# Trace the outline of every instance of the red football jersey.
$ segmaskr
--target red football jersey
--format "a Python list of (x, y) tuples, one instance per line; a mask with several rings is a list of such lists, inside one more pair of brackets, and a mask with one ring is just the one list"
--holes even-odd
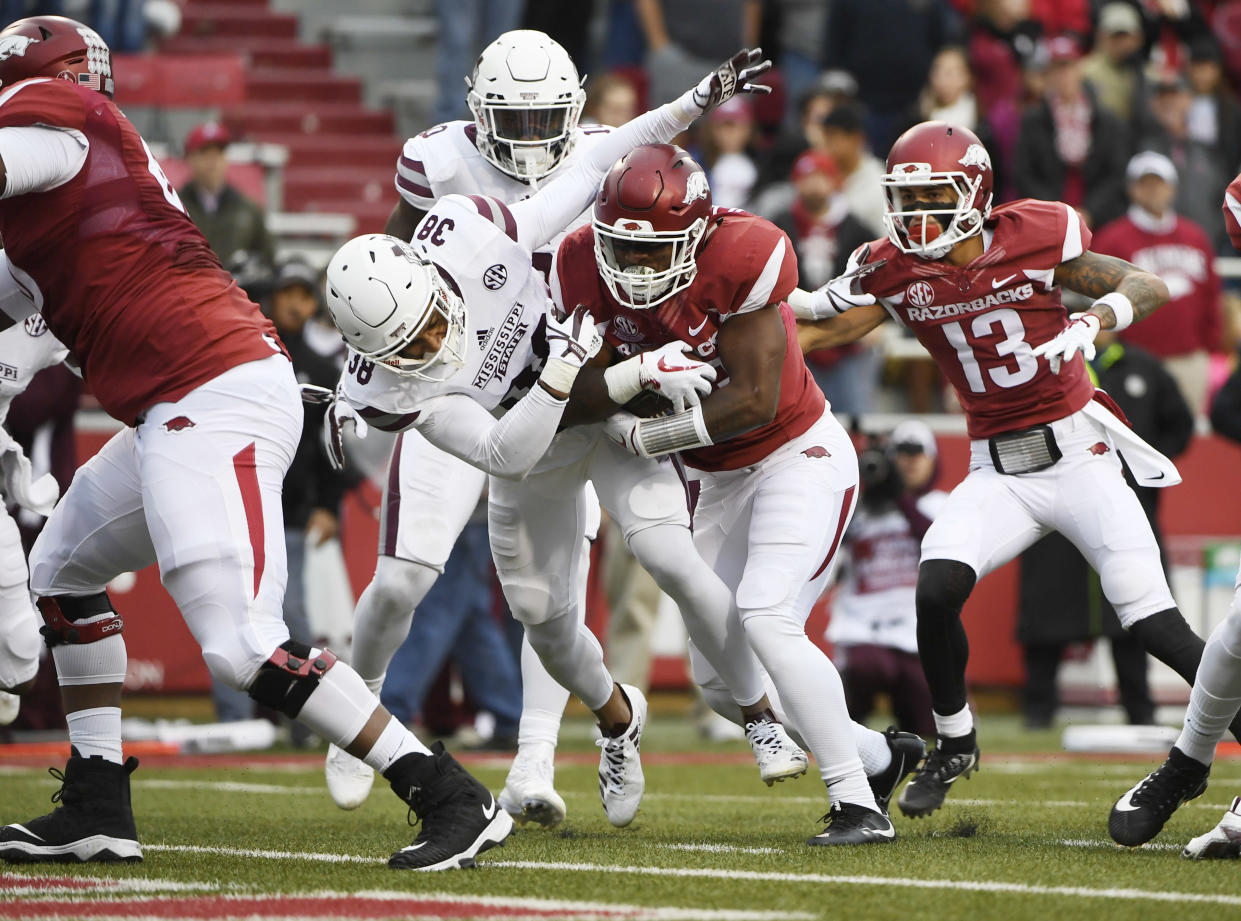
[(45, 125), (81, 132), (90, 147), (79, 174), (58, 188), (0, 200), (0, 234), (16, 278), (32, 297), (52, 332), (67, 346), (101, 405), (114, 417), (132, 426), (141, 412), (155, 403), (175, 400), (232, 367), (283, 351), (274, 328), (228, 274), (190, 219), (142, 138), (115, 105), (102, 94), (62, 80), (33, 79), (16, 85), (0, 96), (0, 127)]
[(928, 260), (900, 252), (886, 238), (871, 244), (871, 260), (886, 259), (888, 263), (862, 280), (864, 290), (878, 297), (891, 315), (912, 330), (953, 386), (965, 412), (970, 438), (983, 438), (1048, 422), (1078, 411), (1090, 401), (1095, 391), (1080, 354), (1063, 364), (1060, 375), (1052, 373), (1048, 361), (1034, 357), (1031, 349), (1055, 337), (1067, 324), (1067, 314), (1053, 280), (1054, 268), (1088, 250), (1092, 234), (1069, 205), (1026, 199), (994, 208), (985, 230), (990, 238), (985, 253), (963, 268), (941, 260)]
[[(553, 288), (564, 305), (588, 304), (597, 322), (605, 323), (604, 336), (620, 355), (627, 357), (680, 339), (693, 346), (694, 355), (717, 369), (716, 390), (729, 380), (716, 352), (716, 338), (727, 317), (782, 302), (797, 285), (796, 256), (787, 235), (765, 219), (732, 209), (713, 209), (709, 235), (697, 256), (698, 273), (692, 285), (652, 309), (634, 309), (617, 303), (605, 286), (595, 264), (593, 227), (586, 225), (569, 234), (557, 251)], [(782, 303), (780, 309), (787, 336), (777, 413), (772, 422), (719, 444), (681, 453), (684, 461), (703, 471), (734, 469), (756, 463), (781, 445), (805, 432), (823, 413), (826, 401), (803, 361), (792, 310)]]

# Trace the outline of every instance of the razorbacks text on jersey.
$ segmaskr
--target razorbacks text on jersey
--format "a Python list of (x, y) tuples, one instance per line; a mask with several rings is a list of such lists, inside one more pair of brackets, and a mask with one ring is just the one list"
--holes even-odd
[(870, 244), (872, 261), (886, 260), (886, 264), (862, 279), (863, 290), (876, 296), (894, 319), (910, 328), (954, 387), (966, 415), (969, 437), (979, 439), (1063, 418), (1088, 404), (1095, 392), (1080, 354), (1064, 364), (1057, 376), (1031, 350), (1056, 336), (1067, 324), (1067, 314), (1052, 276), (1057, 266), (1088, 250), (1092, 234), (1072, 207), (1065, 204), (1025, 199), (994, 208), (984, 231), (984, 254), (963, 267), (902, 253), (885, 238)]
[(0, 94), (0, 127), (47, 126), (78, 133), (89, 145), (85, 160), (75, 177), (53, 189), (0, 200), (0, 231), (13, 275), (55, 335), (80, 363), (84, 378), (104, 408), (115, 418), (133, 425), (138, 414), (155, 403), (174, 401), (231, 367), (282, 352), (273, 325), (238, 287), (192, 222), (142, 138), (115, 105), (100, 93), (65, 81), (35, 78), (17, 83)]
[[(558, 251), (552, 282), (553, 298), (563, 306), (586, 304), (604, 328), (604, 338), (624, 358), (680, 339), (692, 346), (695, 357), (717, 368), (716, 389), (727, 385), (728, 375), (716, 352), (716, 338), (727, 318), (783, 301), (797, 284), (796, 256), (787, 235), (765, 219), (738, 210), (717, 208), (712, 211), (711, 224), (696, 258), (698, 269), (694, 282), (687, 288), (652, 309), (636, 309), (619, 304), (606, 288), (595, 263), (593, 228), (582, 227), (567, 236)], [(687, 464), (706, 470), (734, 469), (754, 463), (785, 442), (803, 433), (824, 413), (825, 401), (802, 358), (791, 308), (780, 306), (787, 337), (778, 409), (771, 423), (719, 444), (681, 453)]]
[[(438, 199), (448, 194), (477, 194), (498, 199), (510, 204), (528, 198), (537, 191), (536, 187), (506, 174), (486, 160), (476, 146), (476, 124), (462, 120), (439, 124), (407, 140), (397, 163), (395, 186), (402, 199), (420, 211), (429, 211)], [(571, 149), (541, 185), (553, 181), (557, 175), (574, 166), (599, 140), (614, 129), (607, 126), (587, 125), (576, 128)], [(564, 234), (590, 221), (588, 208), (559, 235), (533, 254), (534, 265), (546, 275), (550, 271), (551, 257)]]
[(499, 417), (535, 384), (546, 358), (545, 318), (549, 300), (544, 279), (531, 265), (530, 252), (516, 240), (516, 225), (509, 208), (497, 200), (476, 195), (442, 197), (418, 225), (412, 243), (428, 256), (467, 307), (467, 351), (464, 365), (445, 381), (435, 382), (401, 375), (352, 351), (342, 378), (342, 394), (372, 425), (396, 432), (417, 424), (422, 405), (433, 397), (456, 393), (467, 395)]

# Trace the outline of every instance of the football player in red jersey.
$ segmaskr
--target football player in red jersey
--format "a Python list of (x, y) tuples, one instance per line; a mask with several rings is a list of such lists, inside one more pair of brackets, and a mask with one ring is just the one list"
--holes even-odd
[[(1089, 252), (1090, 232), (1073, 209), (1062, 203), (1026, 200), (991, 208), (993, 178), (989, 154), (971, 131), (941, 122), (926, 122), (907, 130), (890, 149), (885, 176), (887, 237), (855, 252), (850, 270), (798, 305), (799, 315), (823, 319), (804, 328), (802, 346), (816, 348), (853, 341), (890, 317), (910, 328), (950, 380), (965, 411), (972, 444), (970, 472), (954, 490), (923, 540), (916, 596), (919, 653), (931, 691), (938, 742), (898, 801), (906, 815), (927, 816), (941, 805), (952, 783), (976, 770), (979, 753), (964, 680), (969, 645), (959, 614), (976, 581), (1054, 529), (1068, 537), (1099, 572), (1104, 592), (1122, 621), (1152, 653), (1192, 683), (1204, 646), (1178, 612), (1166, 582), (1154, 538), (1137, 499), (1121, 477), (1120, 452), (1141, 484), (1164, 487), (1181, 481), (1173, 464), (1132, 433), (1109, 397), (1091, 385), (1084, 366), (1099, 328), (1122, 329), (1166, 303), (1169, 291), (1160, 279), (1122, 260)], [(1067, 318), (1060, 296), (1061, 286), (1096, 299), (1087, 311)]]
[(126, 425), (78, 473), (30, 552), (31, 583), (57, 667), (72, 748), (53, 813), (0, 828), (0, 857), (12, 861), (136, 861), (142, 858), (130, 804), (129, 776), (137, 760), (122, 758), (120, 694), (127, 664), (122, 622), (105, 589), (114, 576), (155, 564), (216, 677), (300, 722), (374, 766), (423, 822), (414, 847), (393, 855), (393, 866), (431, 870), (473, 864), (476, 853), (505, 839), (513, 824), (489, 793), (440, 748), (430, 752), (384, 710), (355, 672), (329, 652), (291, 639), (281, 615), (286, 572), (280, 493), (301, 432), (303, 414), (293, 370), (271, 324), (231, 279), (191, 221), (142, 138), (112, 101), (111, 52), (95, 31), (61, 17), (31, 17), (0, 31), (0, 235), (5, 245), (0, 302), (14, 320), (37, 311), (69, 351), (105, 410)]
[[(1119, 843), (1131, 846), (1145, 843), (1157, 835), (1176, 809), (1184, 802), (1202, 793), (1221, 738), (1235, 721), (1241, 708), (1241, 571), (1228, 617), (1215, 628), (1208, 638), (1194, 682), (1181, 733), (1164, 763), (1137, 783), (1114, 804), (1109, 819), (1109, 834)], [(1241, 855), (1241, 797), (1236, 797), (1217, 825), (1209, 831), (1189, 841), (1181, 855), (1190, 859), (1236, 858)], [(1233, 247), (1241, 251), (1241, 175), (1228, 186), (1223, 207), (1226, 228)], [(1236, 439), (1223, 417), (1230, 402), (1217, 399), (1212, 410), (1212, 421), (1218, 433)]]
[[(803, 360), (793, 314), (783, 302), (798, 281), (794, 253), (786, 234), (764, 219), (736, 210), (712, 208), (708, 179), (699, 165), (677, 146), (649, 144), (620, 159), (604, 179), (594, 204), (592, 224), (571, 232), (558, 250), (552, 282), (553, 297), (562, 305), (586, 304), (604, 327), (603, 374), (575, 387), (567, 414), (575, 419), (606, 417), (613, 440), (642, 458), (678, 454), (700, 487), (693, 521), (695, 546), (734, 594), (729, 641), (750, 645), (772, 680), (788, 724), (815, 755), (832, 803), (825, 830), (808, 841), (816, 846), (888, 842), (896, 836), (885, 806), (892, 791), (924, 753), (921, 740), (910, 734), (880, 734), (850, 722), (838, 672), (805, 633), (805, 620), (830, 575), (841, 536), (854, 509), (859, 470), (851, 441), (829, 411)], [(669, 415), (646, 419), (617, 410), (638, 395), (642, 385), (627, 365), (610, 362), (671, 344), (682, 343), (688, 353), (718, 369), (711, 394), (690, 406), (669, 406)], [(740, 723), (736, 702), (696, 651), (691, 651), (695, 679), (716, 711)]]

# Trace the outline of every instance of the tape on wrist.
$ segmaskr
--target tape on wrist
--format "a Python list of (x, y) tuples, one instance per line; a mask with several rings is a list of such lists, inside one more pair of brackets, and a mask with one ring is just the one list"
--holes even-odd
[(1095, 301), (1095, 305), (1102, 304), (1108, 306), (1112, 311), (1115, 317), (1114, 331), (1120, 331), (1131, 325), (1134, 318), (1133, 305), (1129, 298), (1120, 292), (1112, 292)]
[(672, 415), (643, 421), (637, 425), (637, 442), (644, 456), (650, 457), (708, 446), (713, 444), (704, 420), (701, 405), (696, 405), (692, 409)]
[(539, 378), (545, 385), (558, 392), (568, 394), (571, 390), (580, 368), (579, 366), (558, 358), (549, 358)]
[(609, 367), (605, 370), (603, 375), (609, 398), (618, 405), (624, 405), (641, 393), (642, 389), (640, 374), (640, 367), (641, 355), (630, 358)]

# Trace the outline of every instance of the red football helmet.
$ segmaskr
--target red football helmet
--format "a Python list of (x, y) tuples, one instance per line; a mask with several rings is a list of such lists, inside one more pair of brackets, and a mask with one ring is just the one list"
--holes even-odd
[[(894, 143), (888, 156), (883, 184), (888, 200), (885, 224), (889, 239), (900, 251), (934, 259), (942, 258), (953, 246), (980, 232), (992, 208), (993, 172), (989, 154), (976, 135), (969, 129), (943, 122), (933, 121), (919, 124), (907, 130)], [(937, 186), (951, 187), (956, 193), (955, 204), (902, 201), (901, 190)]]
[(711, 193), (705, 172), (682, 148), (666, 144), (640, 146), (618, 161), (606, 176), (598, 192), (592, 215), (598, 269), (607, 287), (620, 303), (637, 308), (651, 308), (689, 286), (697, 275), (696, 250), (707, 227), (711, 211)]
[(61, 16), (37, 16), (14, 21), (0, 32), (0, 87), (7, 87), (19, 81), (34, 77), (50, 77), (68, 80), (103, 93), (111, 99), (114, 91), (111, 51), (96, 31), (81, 23)]

